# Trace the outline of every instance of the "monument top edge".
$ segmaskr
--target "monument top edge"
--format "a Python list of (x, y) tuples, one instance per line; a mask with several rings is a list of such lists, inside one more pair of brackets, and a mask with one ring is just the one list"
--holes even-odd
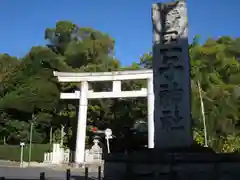
[(187, 0), (176, 0), (178, 1), (166, 2), (160, 2), (154, 3), (153, 2), (152, 7), (154, 7), (162, 5), (166, 5), (171, 6), (172, 5), (176, 5), (176, 3), (181, 2), (185, 2), (185, 4)]

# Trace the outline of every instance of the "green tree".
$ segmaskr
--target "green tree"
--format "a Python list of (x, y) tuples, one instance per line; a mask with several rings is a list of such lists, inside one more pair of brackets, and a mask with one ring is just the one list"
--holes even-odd
[[(60, 21), (52, 28), (45, 28), (44, 37), (48, 42), (46, 46), (33, 46), (23, 58), (18, 58), (5, 54), (0, 54), (0, 134), (5, 137), (8, 143), (19, 143), (19, 141), (29, 141), (29, 125), (32, 121), (32, 114), (36, 117), (34, 121), (34, 128), (33, 139), (34, 143), (44, 143), (49, 142), (51, 128), (57, 134), (63, 124), (66, 128), (67, 136), (66, 143), (72, 147), (75, 142), (77, 120), (78, 100), (59, 100), (60, 92), (72, 92), (79, 88), (79, 83), (58, 83), (55, 77), (53, 77), (53, 71), (74, 72), (97, 72), (148, 69), (152, 69), (152, 52), (144, 53), (139, 62), (135, 62), (131, 65), (125, 67), (120, 64), (119, 60), (114, 57), (115, 45), (114, 39), (107, 34), (91, 28), (80, 27), (69, 21)], [(194, 137), (199, 144), (203, 144), (203, 124), (201, 114), (199, 94), (197, 84), (199, 82), (201, 86), (207, 124), (208, 139), (211, 146), (217, 151), (231, 152), (232, 151), (238, 151), (239, 143), (239, 133), (240, 103), (239, 99), (240, 95), (240, 38), (234, 39), (228, 36), (224, 36), (217, 39), (209, 39), (203, 44), (199, 43), (200, 36), (196, 36), (193, 41), (189, 46), (189, 50), (191, 65), (192, 113), (194, 124)], [(136, 121), (147, 121), (147, 108), (146, 98), (124, 98), (120, 99), (95, 99), (89, 101), (88, 114), (88, 130), (95, 126), (99, 129), (112, 128), (115, 134), (120, 134), (123, 130), (123, 126), (128, 126), (132, 127)], [(135, 81), (123, 81), (122, 90), (136, 90), (146, 87), (146, 82), (142, 80)], [(90, 89), (97, 91), (109, 91), (113, 88), (111, 82), (99, 82), (97, 83), (90, 83)]]

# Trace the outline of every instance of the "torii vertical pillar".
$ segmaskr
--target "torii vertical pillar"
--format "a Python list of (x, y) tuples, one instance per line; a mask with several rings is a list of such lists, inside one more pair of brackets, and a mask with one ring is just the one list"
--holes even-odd
[(153, 83), (153, 77), (152, 77), (148, 79), (147, 80), (147, 96), (148, 118), (148, 148), (154, 148), (154, 100)]
[(77, 130), (76, 144), (75, 159), (75, 163), (78, 164), (84, 164), (85, 159), (85, 142), (86, 132), (87, 118), (88, 100), (87, 94), (88, 92), (88, 82), (84, 81), (82, 83), (81, 81), (80, 98), (78, 115)]

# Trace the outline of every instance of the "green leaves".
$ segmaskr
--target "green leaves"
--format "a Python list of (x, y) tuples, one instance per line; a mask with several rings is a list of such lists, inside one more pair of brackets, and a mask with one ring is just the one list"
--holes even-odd
[[(21, 140), (28, 141), (29, 125), (33, 112), (36, 117), (34, 124), (34, 142), (49, 142), (50, 132), (51, 126), (55, 136), (55, 140), (59, 141), (59, 130), (63, 124), (66, 128), (68, 139), (65, 141), (74, 142), (77, 124), (78, 110), (79, 100), (60, 100), (60, 92), (73, 92), (79, 88), (80, 83), (58, 83), (55, 77), (53, 77), (53, 71), (74, 72), (100, 72), (122, 70), (152, 69), (152, 52), (143, 54), (139, 62), (135, 62), (130, 66), (125, 67), (120, 64), (119, 60), (114, 57), (115, 40), (107, 34), (91, 28), (79, 27), (75, 24), (69, 21), (58, 21), (54, 27), (47, 28), (44, 33), (44, 37), (49, 43), (45, 46), (33, 46), (23, 58), (19, 59), (12, 57), (7, 54), (0, 55), (0, 108), (1, 112), (0, 123), (0, 133), (7, 137), (8, 143), (17, 143)], [(204, 105), (207, 124), (208, 139), (214, 149), (220, 151), (235, 151), (239, 146), (239, 134), (240, 104), (239, 100), (240, 94), (240, 38), (234, 39), (227, 36), (216, 39), (209, 39), (202, 46), (199, 42), (201, 37), (196, 36), (189, 48), (191, 67), (192, 109), (192, 116), (194, 120), (194, 133), (196, 140), (199, 144), (203, 144), (202, 118), (200, 106), (199, 92), (196, 83), (200, 82)], [(146, 98), (133, 98), (131, 99), (101, 99), (89, 100), (88, 113), (88, 127), (96, 127), (101, 130), (108, 128), (112, 128), (115, 134), (120, 134), (125, 125), (132, 127), (136, 121), (147, 121), (147, 113)], [(124, 81), (122, 85), (122, 90), (137, 90), (146, 87), (146, 81)], [(107, 82), (93, 83), (89, 86), (95, 91), (109, 91), (112, 87), (111, 83)]]
[[(236, 39), (232, 39), (231, 37), (221, 37), (217, 40), (213, 39), (209, 39), (201, 46), (199, 42), (199, 36), (195, 36), (193, 43), (189, 46), (189, 50), (191, 63), (191, 76), (192, 98), (192, 116), (194, 120), (195, 133), (195, 137), (199, 144), (203, 144), (203, 137), (201, 130), (203, 126), (200, 104), (199, 93), (196, 84), (199, 80), (201, 87), (207, 124), (207, 129), (210, 142), (213, 141), (212, 146), (215, 150), (222, 151), (220, 150), (224, 145), (224, 141), (217, 136), (225, 137), (229, 135), (239, 137), (239, 130), (240, 108), (239, 104), (240, 73), (239, 68), (240, 64), (239, 62), (240, 52), (238, 47), (240, 47), (240, 38)], [(141, 67), (146, 68), (152, 68), (152, 57), (149, 52), (141, 57), (140, 62)]]
[[(232, 52), (232, 45), (236, 41), (229, 37), (222, 37), (217, 40), (210, 39), (202, 46), (197, 45), (191, 46), (190, 50), (190, 54), (192, 67), (192, 83), (193, 83), (199, 80), (201, 82), (203, 93), (203, 97), (205, 108), (205, 112), (207, 124), (207, 130), (209, 135), (209, 139), (214, 141), (213, 146), (216, 150), (220, 147), (224, 146), (223, 142), (220, 138), (218, 144), (216, 142), (219, 136), (225, 137), (231, 134), (235, 136), (238, 135), (239, 130), (238, 127), (239, 120), (240, 118), (238, 100), (235, 95), (237, 91), (238, 83), (240, 75), (239, 70), (239, 63), (236, 59), (236, 54), (228, 52)], [(197, 92), (193, 88), (193, 99), (192, 104), (193, 108), (193, 116), (197, 119), (201, 119), (198, 98), (196, 98)]]

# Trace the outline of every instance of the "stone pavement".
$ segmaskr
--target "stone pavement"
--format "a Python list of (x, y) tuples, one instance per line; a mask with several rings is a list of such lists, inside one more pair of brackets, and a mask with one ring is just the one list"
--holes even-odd
[[(41, 172), (45, 172), (46, 179), (56, 179), (60, 180), (62, 179), (66, 179), (66, 170), (69, 169), (71, 170), (72, 179), (84, 179), (85, 172), (85, 168), (78, 168), (72, 167), (68, 165), (54, 165), (43, 163), (32, 162), (29, 167), (27, 162), (24, 162), (22, 169), (19, 162), (6, 161), (0, 160), (0, 177), (4, 177), (7, 179), (39, 179), (40, 175)], [(88, 165), (88, 167), (89, 177), (92, 179), (96, 179), (98, 175), (98, 168), (99, 164), (94, 164), (96, 165)]]
[(43, 167), (49, 168), (55, 170), (61, 170), (59, 171), (70, 169), (72, 173), (73, 172), (85, 172), (85, 167), (88, 167), (88, 171), (91, 172), (98, 172), (98, 167), (101, 166), (101, 168), (102, 172), (104, 167), (103, 164), (95, 164), (87, 165), (84, 167), (76, 167), (68, 165), (64, 165), (64, 164), (62, 165), (57, 165), (45, 166)]
[[(37, 180), (40, 178), (40, 174), (41, 172), (45, 172), (45, 176), (46, 180), (65, 180), (66, 178), (66, 171), (62, 170), (54, 170), (49, 168), (37, 167), (29, 167), (25, 168), (15, 167), (0, 167), (0, 177), (5, 177), (6, 179), (21, 180)], [(80, 171), (71, 171), (71, 179), (77, 179), (79, 180), (84, 179), (84, 171)], [(94, 179), (96, 179), (98, 175), (98, 173), (96, 172), (89, 172), (89, 178)]]

